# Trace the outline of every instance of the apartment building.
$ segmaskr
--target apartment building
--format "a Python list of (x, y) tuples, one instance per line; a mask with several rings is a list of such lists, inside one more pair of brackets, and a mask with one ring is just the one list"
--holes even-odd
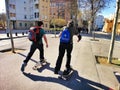
[(104, 16), (103, 15), (100, 15), (96, 16), (94, 23), (95, 24), (95, 28), (98, 29), (102, 29), (104, 24)]
[(30, 26), (32, 26), (36, 25), (38, 21), (42, 20), (44, 23), (44, 29), (47, 30), (49, 29), (49, 12), (50, 0), (18, 0), (20, 1), (16, 0), (8, 0), (8, 3), (6, 5), (6, 10), (9, 14), (10, 22), (10, 27), (13, 29), (29, 29)]

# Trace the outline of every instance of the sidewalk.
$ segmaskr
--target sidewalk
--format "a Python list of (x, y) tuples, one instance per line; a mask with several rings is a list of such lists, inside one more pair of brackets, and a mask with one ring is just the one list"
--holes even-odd
[[(111, 90), (119, 90), (119, 82), (114, 73), (114, 72), (119, 71), (120, 71), (120, 68), (116, 67), (111, 67), (97, 64), (95, 59), (95, 55), (104, 56), (102, 55), (107, 56), (109, 50), (109, 46), (110, 40), (103, 39), (99, 39), (99, 41), (90, 41), (91, 37), (87, 37), (83, 36), (82, 40), (78, 43), (77, 44), (77, 39), (78, 38), (74, 37), (74, 46), (72, 54), (72, 59), (71, 63), (75, 71), (73, 75), (69, 81), (65, 81), (58, 79), (58, 75), (56, 75), (53, 73), (56, 61), (58, 54), (59, 38), (51, 38), (51, 35), (47, 35), (49, 43), (49, 48), (45, 48), (45, 56), (50, 64), (44, 68), (41, 69), (35, 72), (32, 68), (39, 59), (39, 52), (37, 49), (32, 58), (29, 62), (25, 70), (25, 74), (20, 71), (21, 65), (23, 61), (28, 53), (29, 52), (30, 42), (25, 42), (25, 46), (27, 47), (25, 51), (18, 52), (17, 54), (7, 53), (0, 53), (0, 60), (1, 58), (0, 65), (0, 72), (1, 70), (0, 77), (0, 81), (1, 85), (0, 86), (0, 90)], [(114, 56), (120, 58), (118, 54), (120, 51), (119, 43), (118, 41), (114, 50)], [(63, 62), (61, 70), (62, 72), (65, 68), (66, 58), (66, 54), (63, 59)]]
[[(17, 36), (14, 32), (12, 35), (13, 38), (18, 38), (27, 36), (27, 34), (26, 33), (22, 34), (23, 33), (17, 33)], [(3, 33), (1, 34), (0, 35), (0, 40), (3, 40), (10, 39), (10, 33), (8, 37), (7, 34), (8, 33)]]

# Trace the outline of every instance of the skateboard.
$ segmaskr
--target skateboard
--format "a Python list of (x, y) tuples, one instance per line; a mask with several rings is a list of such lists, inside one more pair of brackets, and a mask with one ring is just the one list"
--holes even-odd
[(46, 62), (42, 63), (39, 62), (34, 65), (32, 69), (35, 70), (37, 70), (48, 64), (47, 60)]
[(69, 80), (71, 77), (74, 71), (75, 70), (71, 70), (71, 72), (67, 75), (63, 75), (63, 74), (57, 77), (60, 79), (65, 80)]

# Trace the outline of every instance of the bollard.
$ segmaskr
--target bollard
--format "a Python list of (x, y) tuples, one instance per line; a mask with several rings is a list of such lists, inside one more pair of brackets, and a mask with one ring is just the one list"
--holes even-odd
[(15, 34), (17, 37), (17, 32)]
[(24, 32), (22, 32), (22, 35), (24, 35)]
[(9, 33), (7, 33), (7, 37), (9, 37)]

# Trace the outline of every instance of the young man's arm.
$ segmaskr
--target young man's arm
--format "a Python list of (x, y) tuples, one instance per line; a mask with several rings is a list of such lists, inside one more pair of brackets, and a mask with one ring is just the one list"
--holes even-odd
[(46, 35), (44, 33), (43, 37), (46, 44), (46, 47), (48, 47), (48, 43)]

